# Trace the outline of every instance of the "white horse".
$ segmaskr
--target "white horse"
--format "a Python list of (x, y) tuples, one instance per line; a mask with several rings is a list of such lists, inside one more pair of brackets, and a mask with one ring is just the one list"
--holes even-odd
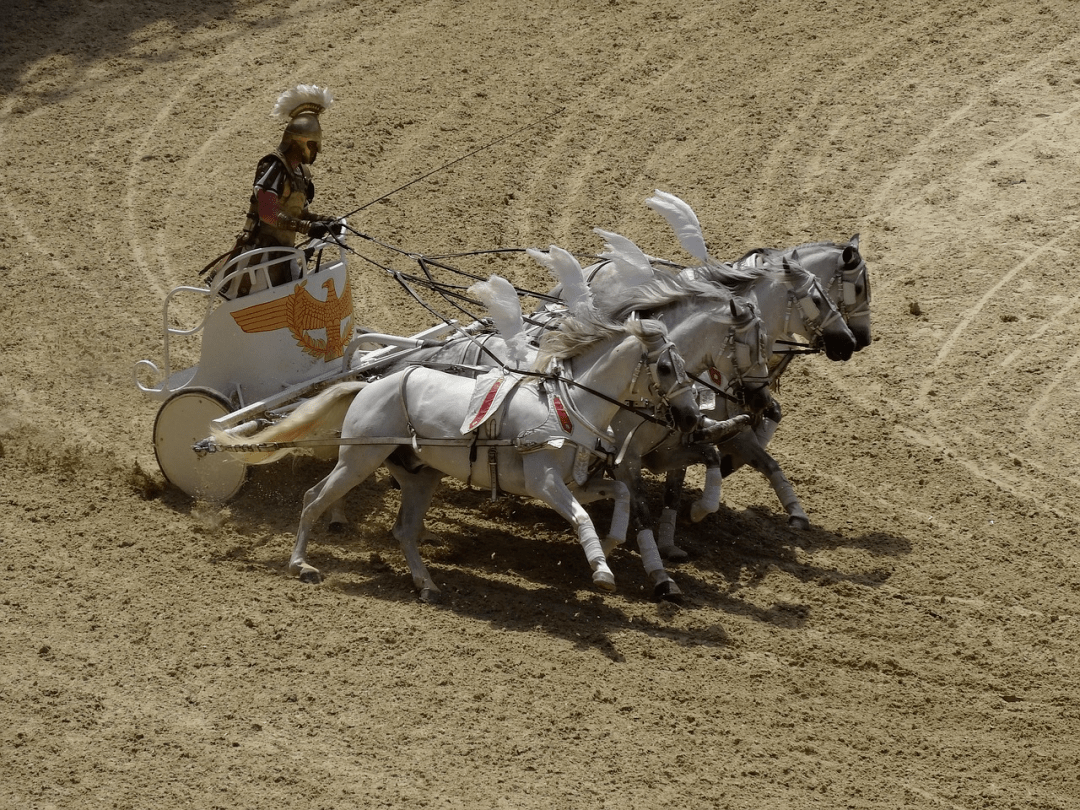
[[(772, 401), (769, 391), (768, 347), (771, 343), (755, 308), (718, 286), (699, 281), (662, 278), (636, 288), (623, 299), (619, 317), (638, 311), (667, 323), (671, 339), (679, 346), (690, 375), (698, 379), (704, 393), (726, 404), (727, 408), (710, 408), (712, 430), (699, 430), (690, 436), (676, 434), (657, 425), (644, 422), (634, 414), (625, 412), (616, 415), (611, 426), (624, 449), (612, 474), (629, 487), (631, 501), (631, 522), (640, 542), (655, 542), (654, 527), (642, 479), (643, 468), (658, 473), (704, 463), (707, 483), (700, 499), (694, 505), (695, 521), (720, 508), (720, 457), (716, 444), (722, 445), (751, 425), (750, 413), (762, 412)], [(659, 547), (662, 556), (675, 556), (673, 540)]]
[[(810, 524), (790, 482), (755, 432), (739, 431), (747, 408), (757, 414), (757, 431), (773, 431), (780, 418), (779, 404), (763, 389), (768, 380), (757, 366), (776, 341), (801, 336), (823, 347), (830, 358), (845, 361), (856, 348), (856, 340), (817, 277), (804, 270), (797, 252), (775, 265), (761, 258), (734, 264), (709, 262), (677, 273), (654, 265), (628, 240), (610, 232), (597, 231), (608, 240), (608, 261), (591, 268), (591, 296), (618, 321), (637, 311), (656, 313), (660, 310), (683, 357), (702, 357), (697, 348), (710, 352), (711, 372), (723, 388), (706, 414), (719, 425), (711, 441), (722, 443), (722, 453), (712, 444), (673, 435), (630, 414), (617, 414), (612, 426), (623, 452), (613, 474), (630, 488), (632, 520), (639, 544), (656, 542), (663, 557), (676, 560), (686, 556), (674, 541), (675, 511), (688, 465), (705, 464), (705, 488), (690, 510), (694, 523), (719, 510), (722, 477), (746, 463), (766, 475), (795, 528)], [(408, 362), (441, 363), (451, 367), (504, 365), (508, 360), (507, 329), (500, 332), (455, 339), (441, 347), (411, 355)], [(642, 468), (658, 473), (669, 472), (659, 530), (656, 537), (641, 479)], [(542, 263), (564, 267), (557, 275), (565, 281), (554, 291), (578, 303), (585, 294), (566, 265), (577, 261), (553, 245), (546, 256), (530, 251)], [(757, 316), (753, 328), (744, 316), (742, 334), (753, 332), (754, 338), (729, 340), (726, 349), (720, 343), (735, 330), (727, 309), (734, 298), (733, 289), (743, 294)], [(713, 337), (676, 328), (681, 321), (698, 325), (712, 316)], [(757, 394), (749, 406), (738, 402), (749, 382)], [(339, 505), (330, 518), (335, 526), (346, 522)], [(664, 582), (662, 596), (677, 597), (674, 583)], [(688, 360), (695, 375), (707, 367)], [(552, 319), (551, 311), (543, 311), (540, 319)]]
[[(782, 310), (762, 310), (763, 320), (776, 341), (790, 341), (800, 334), (825, 351), (827, 358), (842, 361), (870, 343), (870, 288), (868, 272), (859, 250), (857, 234), (844, 245), (825, 242), (808, 243), (787, 249), (761, 249), (749, 252), (736, 262), (718, 262), (709, 255), (699, 221), (689, 205), (673, 195), (658, 191), (645, 202), (667, 220), (683, 248), (702, 263), (699, 267), (687, 268), (646, 255), (624, 236), (596, 230), (607, 241), (604, 261), (585, 270), (590, 282), (612, 302), (625, 287), (639, 284), (651, 274), (705, 277), (759, 301), (768, 301), (760, 284), (767, 279), (775, 282), (777, 269), (781, 269), (793, 286), (787, 293), (789, 300)], [(758, 420), (754, 432), (741, 432), (724, 444), (720, 468), (707, 464), (705, 493), (693, 505), (691, 516), (695, 521), (703, 517), (710, 499), (718, 506), (719, 480), (747, 463), (767, 477), (789, 516), (789, 526), (806, 529), (810, 522), (783, 470), (765, 449), (777, 429), (782, 413), (775, 399)], [(658, 540), (661, 550), (672, 559), (686, 555), (674, 545), (675, 506), (682, 491), (685, 469), (676, 456), (665, 457), (663, 448), (649, 458), (654, 466), (670, 466)], [(770, 360), (772, 380), (776, 382), (794, 355), (780, 352)], [(705, 414), (716, 419), (730, 413), (726, 402), (718, 402), (718, 409)], [(716, 498), (705, 499), (706, 493), (716, 493)]]
[[(805, 313), (826, 312), (838, 311), (855, 340), (854, 351), (860, 351), (871, 343), (870, 284), (867, 266), (859, 251), (859, 236), (855, 235), (845, 243), (819, 242), (808, 243), (785, 249), (762, 249), (751, 251), (735, 262), (723, 265), (724, 271), (714, 276), (718, 282), (741, 290), (739, 276), (747, 271), (767, 271), (769, 267), (797, 262), (799, 268), (816, 277), (828, 301), (828, 307), (821, 308), (817, 294), (799, 308)], [(726, 477), (743, 466), (750, 466), (767, 478), (787, 514), (790, 528), (800, 530), (809, 528), (810, 522), (794, 488), (775, 459), (766, 450), (780, 424), (782, 413), (779, 403), (774, 400), (758, 421), (753, 432), (742, 432), (721, 447), (720, 477)], [(665, 506), (661, 516), (658, 543), (665, 557), (678, 558), (684, 554), (673, 545), (676, 510), (686, 471), (675, 467), (668, 473), (665, 491)], [(825, 329), (824, 319), (820, 315), (816, 326), (812, 321), (805, 328), (789, 327), (790, 337), (801, 335), (823, 345), (830, 360), (847, 359), (843, 352), (831, 351), (826, 333), (815, 338), (814, 331)], [(796, 355), (792, 353), (777, 353), (770, 360), (770, 372), (774, 386)], [(726, 412), (722, 407), (714, 411), (705, 408), (706, 416), (720, 420)], [(735, 270), (737, 274), (733, 280), (727, 268)]]
[[(641, 395), (634, 390), (647, 381), (665, 401), (679, 430), (691, 430), (701, 417), (681, 360), (661, 322), (632, 318), (623, 323), (569, 317), (543, 340), (535, 368), (556, 368), (537, 380), (506, 381), (511, 390), (474, 430), (462, 423), (472, 419), (473, 380), (418, 366), (366, 383), (345, 384), (355, 393), (344, 420), (337, 466), (307, 493), (288, 570), (306, 581), (320, 581), (321, 573), (307, 561), (307, 546), (314, 524), (323, 511), (385, 463), (401, 487), (401, 504), (393, 532), (401, 545), (421, 599), (434, 600), (440, 594), (417, 550), (423, 521), (439, 481), (446, 475), (480, 486), (533, 497), (550, 505), (574, 526), (599, 589), (614, 590), (614, 579), (596, 529), (581, 504), (602, 496), (617, 498), (609, 543), (613, 546), (626, 538), (626, 487), (595, 474), (596, 461), (604, 460), (612, 446), (608, 425), (623, 401)], [(292, 415), (246, 440), (217, 435), (218, 443), (264, 443), (299, 433)], [(334, 408), (334, 388), (304, 406), (300, 419), (322, 422), (320, 398)], [(643, 561), (651, 576), (664, 568), (655, 547)], [(471, 458), (477, 446), (487, 449), (475, 461)]]
[(868, 268), (859, 250), (860, 237), (856, 233), (847, 242), (839, 243), (824, 241), (805, 243), (787, 248), (760, 248), (749, 252), (731, 264), (735, 266), (759, 265), (774, 266), (796, 257), (801, 267), (818, 278), (825, 292), (836, 307), (856, 339), (856, 352), (871, 344), (871, 291)]
[[(713, 405), (702, 407), (707, 416), (722, 423), (747, 410), (758, 415), (771, 413), (776, 404), (767, 390), (770, 380), (767, 362), (776, 336), (790, 330), (805, 334), (817, 333), (851, 347), (855, 341), (836, 314), (827, 314), (827, 302), (815, 279), (790, 267), (782, 272), (758, 275), (757, 283), (747, 287), (756, 319), (739, 330), (732, 326), (724, 350), (714, 349), (714, 355), (729, 358), (727, 367), (718, 362), (708, 367), (710, 377), (721, 385)], [(640, 516), (639, 531), (651, 527), (648, 507), (639, 480), (642, 467), (656, 473), (668, 472), (672, 482), (666, 491), (665, 506), (656, 540), (662, 555), (672, 560), (686, 556), (675, 544), (672, 502), (677, 500), (686, 468), (692, 464), (705, 463), (705, 488), (690, 510), (694, 522), (719, 509), (723, 471), (721, 454), (731, 445), (758, 445), (751, 430), (717, 437), (720, 449), (682, 442), (643, 425), (626, 457), (626, 465), (616, 469), (616, 477), (628, 484), (632, 495), (632, 516)], [(678, 334), (679, 324), (706, 312), (720, 310), (743, 298), (735, 297), (725, 285), (709, 281), (705, 273), (677, 275), (659, 274), (650, 283), (639, 285), (616, 298), (605, 315), (619, 320), (635, 311), (665, 320), (673, 336)], [(762, 447), (752, 457), (753, 463), (768, 474), (784, 504), (791, 501), (785, 496), (791, 488), (779, 467)], [(617, 434), (624, 430), (628, 417), (618, 416), (612, 426)], [(811, 296), (807, 306), (801, 306), (802, 296)], [(686, 353), (689, 369), (698, 372)], [(810, 323), (809, 313), (814, 313), (814, 323)]]
[[(785, 315), (790, 286), (810, 287), (816, 282), (804, 273), (793, 281), (784, 273), (774, 274), (759, 284), (762, 303), (747, 304), (721, 285), (691, 277), (680, 278), (664, 273), (619, 295), (620, 314), (612, 320), (622, 322), (638, 309), (663, 320), (691, 375), (707, 373), (712, 382), (708, 383), (725, 403), (745, 402), (748, 411), (761, 412), (773, 402), (767, 391), (769, 334), (756, 312), (762, 307), (773, 316), (773, 331), (792, 324), (802, 330), (801, 306), (794, 321)], [(611, 424), (620, 452), (611, 474), (629, 488), (631, 521), (639, 549), (655, 546), (656, 540), (641, 476), (643, 466), (655, 472), (664, 472), (676, 466), (705, 463), (709, 483), (695, 512), (695, 521), (719, 508), (720, 457), (716, 445), (749, 426), (752, 418), (742, 413), (742, 407), (728, 409), (720, 422), (710, 422), (691, 435), (674, 431), (670, 426), (643, 417), (641, 407), (653, 412), (652, 402), (639, 402), (639, 410), (618, 412)], [(522, 346), (523, 327), (519, 313), (508, 313), (508, 303), (475, 285), (469, 291), (481, 296), (499, 327), (499, 332), (454, 340), (444, 346), (421, 353), (424, 363), (444, 364), (460, 368), (471, 364), (512, 366), (513, 346)], [(577, 262), (554, 245), (546, 254), (530, 250), (541, 263)], [(670, 577), (656, 583), (654, 596), (673, 599), (682, 595)], [(592, 298), (588, 293), (563, 286), (561, 290), (571, 309)], [(836, 328), (852, 343), (850, 336), (835, 317)], [(663, 555), (678, 556), (677, 549), (660, 550)], [(747, 271), (747, 277), (760, 278), (761, 270)], [(815, 291), (819, 304), (825, 300), (822, 292)], [(574, 273), (560, 273), (561, 278), (573, 277)]]

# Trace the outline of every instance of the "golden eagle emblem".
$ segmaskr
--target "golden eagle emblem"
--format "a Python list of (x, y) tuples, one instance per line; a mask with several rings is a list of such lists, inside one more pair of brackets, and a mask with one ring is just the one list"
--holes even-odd
[[(245, 333), (256, 333), (288, 328), (304, 352), (320, 358), (325, 362), (339, 358), (343, 355), (346, 341), (342, 333), (348, 334), (353, 310), (350, 282), (347, 277), (342, 295), (338, 296), (334, 279), (329, 277), (321, 286), (328, 291), (325, 300), (319, 300), (306, 290), (307, 279), (297, 283), (292, 294), (274, 301), (249, 307), (232, 313), (234, 320)], [(325, 339), (313, 337), (309, 333), (321, 329), (325, 330)]]

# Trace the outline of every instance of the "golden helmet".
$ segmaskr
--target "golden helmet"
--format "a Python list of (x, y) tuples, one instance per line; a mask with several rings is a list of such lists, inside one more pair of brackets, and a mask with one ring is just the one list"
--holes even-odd
[(313, 85), (302, 84), (281, 93), (270, 116), (286, 125), (279, 148), (283, 155), (293, 144), (299, 149), (303, 163), (313, 163), (321, 147), (322, 134), (319, 116), (333, 104), (334, 98), (329, 89)]

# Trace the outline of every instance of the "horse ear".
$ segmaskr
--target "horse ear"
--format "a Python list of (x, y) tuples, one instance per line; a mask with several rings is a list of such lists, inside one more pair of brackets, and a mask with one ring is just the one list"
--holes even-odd
[(860, 249), (859, 248), (859, 244), (860, 236), (857, 232), (849, 240), (848, 244), (856, 250)]

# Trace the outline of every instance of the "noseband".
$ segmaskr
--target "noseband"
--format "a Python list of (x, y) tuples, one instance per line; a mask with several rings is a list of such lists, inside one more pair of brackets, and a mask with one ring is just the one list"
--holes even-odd
[[(815, 291), (823, 301), (833, 302), (825, 292), (816, 276), (806, 273), (801, 284), (789, 284), (785, 332), (789, 334), (795, 331), (790, 327), (794, 307), (799, 306), (804, 324), (817, 343), (823, 340), (824, 332), (838, 322), (843, 324), (844, 318), (835, 306), (824, 310), (813, 301)], [(790, 278), (796, 274), (792, 270), (785, 274)]]
[[(693, 386), (693, 381), (686, 372), (684, 363), (676, 347), (668, 338), (664, 337), (659, 345), (642, 351), (641, 360), (635, 369), (630, 388), (631, 394), (635, 392), (643, 369), (647, 370), (649, 381), (648, 390), (651, 395), (656, 397), (658, 406), (670, 407), (671, 401)], [(659, 365), (665, 355), (674, 370), (675, 382), (665, 390), (660, 378)], [(637, 407), (650, 407), (652, 402), (648, 395), (644, 397), (634, 397), (638, 401), (628, 400), (628, 404)]]
[[(837, 267), (830, 285), (830, 290), (835, 287), (838, 293), (835, 303), (845, 320), (869, 315), (871, 297), (868, 270), (864, 260), (860, 258), (858, 264), (853, 267), (849, 265), (842, 264)], [(861, 282), (866, 292), (864, 300), (859, 302), (856, 291)]]

